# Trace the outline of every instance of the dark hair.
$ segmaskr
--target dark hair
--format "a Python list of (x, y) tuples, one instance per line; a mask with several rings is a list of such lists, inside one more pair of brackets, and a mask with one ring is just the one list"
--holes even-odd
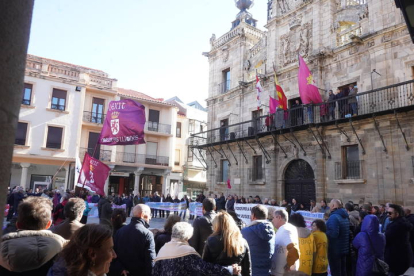
[(399, 215), (400, 217), (404, 217), (404, 212), (403, 208), (399, 205), (395, 204), (389, 204), (389, 208), (393, 208)]
[(216, 206), (215, 200), (212, 198), (205, 198), (202, 203), (202, 205), (205, 211), (207, 211), (207, 212), (215, 210)]
[(267, 219), (268, 213), (268, 209), (262, 205), (261, 206), (260, 204), (253, 207), (252, 206), (251, 213), (254, 215), (256, 219), (263, 220)]
[(166, 221), (164, 225), (164, 231), (168, 233), (172, 233), (172, 229), (173, 227), (176, 223), (181, 221), (181, 217), (177, 215), (170, 215)]
[(362, 222), (366, 215), (367, 217), (368, 213), (364, 211), (360, 211), (359, 213), (360, 219), (361, 217), (361, 222)]
[(376, 206), (372, 207), (376, 210), (376, 213), (379, 213), (380, 211), (378, 206)]
[(297, 227), (306, 227), (306, 225), (305, 221), (303, 217), (300, 213), (295, 213), (291, 215), (288, 222)]
[(349, 202), (345, 204), (345, 209), (350, 212), (354, 211), (354, 207), (352, 203)]
[(66, 204), (64, 207), (64, 213), (65, 217), (69, 219), (71, 221), (75, 220), (80, 216), (82, 215), (86, 207), (84, 200), (83, 200), (80, 198), (71, 198)]
[(25, 199), (19, 204), (18, 209), (18, 217), (17, 221), (19, 226), (22, 230), (44, 230), (47, 226), (51, 219), (52, 208), (52, 202), (48, 198), (31, 196)]
[(116, 208), (115, 210), (114, 208), (111, 218), (112, 225), (114, 229), (119, 229), (126, 220), (126, 214), (125, 210), (120, 208)]
[(327, 205), (326, 200), (324, 199), (322, 199), (321, 202), (324, 202), (325, 205)]
[(89, 270), (92, 266), (92, 261), (90, 258), (88, 253), (89, 249), (98, 249), (102, 247), (103, 243), (112, 237), (112, 230), (108, 227), (103, 225), (95, 224), (86, 224), (74, 233), (69, 242), (64, 248), (60, 254), (61, 257), (65, 260), (66, 264), (67, 271), (67, 275), (71, 276), (78, 275), (87, 275)]
[(316, 219), (318, 220), (315, 220), (311, 223), (314, 224), (315, 224), (318, 229), (322, 232), (326, 233), (327, 227), (326, 229), (326, 225), (324, 221), (320, 219)]

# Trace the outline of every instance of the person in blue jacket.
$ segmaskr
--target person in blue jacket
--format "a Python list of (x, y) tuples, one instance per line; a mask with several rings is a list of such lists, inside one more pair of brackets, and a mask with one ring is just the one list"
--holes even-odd
[(353, 241), (353, 245), (358, 251), (358, 255), (356, 271), (356, 276), (368, 276), (372, 275), (372, 269), (375, 258), (379, 259), (384, 260), (385, 244), (385, 236), (381, 233), (379, 233), (379, 222), (378, 218), (374, 215), (367, 215), (364, 219), (362, 224), (361, 231), (355, 238)]
[(328, 258), (332, 276), (346, 276), (346, 257), (349, 253), (349, 233), (350, 229), (349, 224), (349, 217), (347, 212), (344, 208), (340, 200), (336, 199), (332, 199), (329, 206), (331, 211), (330, 216), (326, 224), (327, 228), (328, 246)]
[(268, 276), (271, 266), (271, 259), (274, 252), (275, 243), (274, 241), (275, 233), (273, 227), (271, 223), (267, 221), (268, 209), (262, 205), (257, 205), (251, 209), (251, 224), (247, 227), (242, 229), (241, 232), (243, 237), (247, 242), (249, 246), (251, 253), (252, 275), (257, 276)]

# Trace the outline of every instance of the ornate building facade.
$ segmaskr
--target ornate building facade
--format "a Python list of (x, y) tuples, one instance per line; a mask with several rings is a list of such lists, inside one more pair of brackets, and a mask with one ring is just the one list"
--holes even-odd
[[(414, 101), (413, 88), (414, 48), (400, 10), (389, 0), (274, 0), (268, 2), (268, 20), (264, 31), (257, 28), (257, 22), (247, 10), (253, 1), (236, 1), (240, 11), (232, 25), (231, 30), (218, 38), (214, 35), (210, 38), (211, 50), (202, 54), (208, 57), (209, 65), (208, 130), (193, 135), (192, 147), (206, 150), (207, 186), (210, 192), (221, 192), (274, 198), (279, 201), (285, 198), (290, 200), (294, 197), (306, 205), (310, 199), (340, 198), (346, 201), (384, 203), (389, 201), (414, 207), (414, 137), (412, 131), (414, 124)], [(298, 53), (305, 59), (324, 100), (328, 100), (328, 90), (341, 91), (342, 98), (327, 104), (293, 107), (295, 100), (300, 101), (298, 87)], [(288, 99), (289, 110), (279, 118), (275, 115), (269, 129), (264, 122), (269, 111), (268, 102), (269, 96), (275, 97), (274, 69)], [(256, 74), (260, 77), (261, 84), (265, 91), (261, 93), (261, 107), (257, 109), (256, 90)], [(348, 97), (348, 85), (354, 85), (358, 91), (357, 97)], [(350, 105), (356, 101), (357, 112), (351, 112)], [(331, 106), (334, 114), (326, 114)], [(228, 189), (228, 178), (232, 187)]]

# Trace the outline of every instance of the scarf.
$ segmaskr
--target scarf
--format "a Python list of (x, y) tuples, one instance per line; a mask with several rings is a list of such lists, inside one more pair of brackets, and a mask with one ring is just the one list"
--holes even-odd
[(190, 255), (196, 255), (201, 258), (201, 256), (196, 252), (194, 248), (189, 245), (188, 242), (183, 242), (172, 240), (172, 241), (165, 244), (160, 250), (155, 260), (154, 259), (155, 262), (161, 260), (178, 258)]

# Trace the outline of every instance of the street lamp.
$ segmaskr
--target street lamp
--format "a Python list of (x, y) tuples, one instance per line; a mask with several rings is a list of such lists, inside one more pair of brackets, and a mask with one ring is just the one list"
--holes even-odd
[(411, 0), (395, 0), (395, 1), (397, 8), (401, 9), (407, 25), (413, 44), (414, 42), (414, 2)]

